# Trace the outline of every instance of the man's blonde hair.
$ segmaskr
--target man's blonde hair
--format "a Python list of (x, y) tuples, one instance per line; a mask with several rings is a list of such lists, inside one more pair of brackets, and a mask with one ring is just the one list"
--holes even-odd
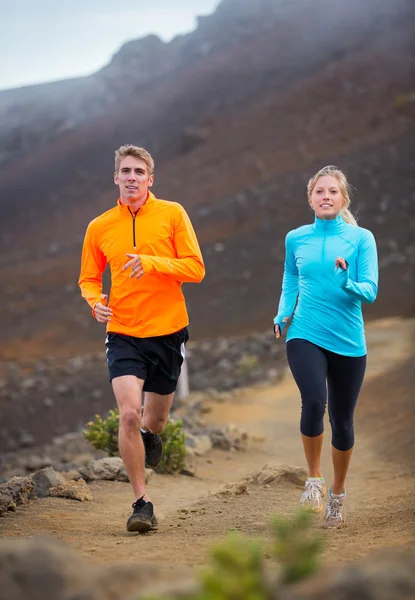
[(340, 190), (344, 199), (344, 203), (341, 212), (344, 222), (357, 226), (357, 222), (349, 208), (351, 203), (350, 196), (350, 191), (351, 187), (346, 178), (345, 174), (337, 167), (333, 165), (329, 165), (324, 167), (313, 176), (308, 182), (307, 191), (309, 201), (319, 178), (323, 176), (330, 176), (336, 178), (339, 184)]
[(115, 151), (115, 172), (118, 173), (122, 159), (128, 156), (132, 156), (141, 159), (146, 163), (149, 175), (150, 176), (154, 174), (154, 170), (155, 166), (154, 161), (152, 157), (148, 151), (141, 147), (139, 147), (129, 144), (127, 144), (122, 146)]

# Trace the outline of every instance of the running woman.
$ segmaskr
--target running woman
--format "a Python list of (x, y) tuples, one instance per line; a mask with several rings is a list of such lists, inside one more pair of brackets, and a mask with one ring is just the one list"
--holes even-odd
[(286, 323), (292, 319), (288, 329), (286, 349), (289, 366), (301, 394), (302, 406), (300, 427), (306, 460), (308, 464), (308, 476), (301, 499), (301, 505), (317, 512), (322, 510), (326, 487), (320, 464), (323, 439), (323, 421), (328, 394), (328, 408), (332, 434), (332, 458), (335, 477), (329, 490), (324, 522), (327, 528), (340, 528), (345, 522), (346, 479), (354, 444), (354, 411), (364, 377), (366, 365), (366, 345), (361, 303), (374, 303), (378, 290), (378, 265), (376, 244), (372, 232), (358, 226), (350, 210), (349, 186), (344, 173), (334, 166), (326, 166), (310, 179), (307, 189), (308, 201), (315, 214), (314, 223), (290, 231), (286, 237), (286, 254), (281, 296), (277, 315), (274, 320), (275, 336), (279, 338)]
[[(106, 347), (109, 375), (119, 410), (119, 448), (135, 497), (132, 514), (127, 523), (127, 531), (145, 532), (158, 528), (154, 508), (145, 488), (145, 464), (154, 467), (160, 463), (163, 448), (160, 434), (166, 424), (184, 357), (184, 345), (188, 338), (188, 315), (181, 287), (183, 282), (199, 282), (203, 279), (205, 271), (199, 245), (188, 215), (180, 204), (158, 199), (149, 190), (154, 180), (154, 161), (146, 149), (126, 144), (116, 151), (114, 181), (119, 188), (120, 196), (116, 205), (89, 223), (84, 241), (79, 286), (97, 321), (107, 325)], [(109, 302), (107, 295), (102, 293), (102, 274), (108, 264), (111, 271), (111, 293)], [(144, 407), (142, 413), (142, 396), (144, 390)]]

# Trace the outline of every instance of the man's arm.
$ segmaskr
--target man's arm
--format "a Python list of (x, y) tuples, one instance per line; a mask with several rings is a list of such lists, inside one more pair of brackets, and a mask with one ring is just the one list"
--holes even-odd
[(106, 267), (106, 260), (96, 241), (92, 224), (90, 224), (87, 229), (83, 245), (81, 264), (81, 270), (78, 283), (81, 289), (82, 297), (89, 303), (94, 315), (94, 309), (97, 303), (101, 302), (102, 298), (102, 274)]
[[(123, 268), (133, 267), (133, 277), (137, 272), (137, 276), (154, 272), (168, 275), (181, 282), (201, 282), (205, 274), (205, 269), (199, 245), (191, 222), (186, 212), (183, 207), (179, 206), (174, 225), (173, 243), (176, 251), (177, 258), (161, 257), (141, 254), (137, 255), (129, 254), (132, 260), (126, 263)], [(137, 257), (140, 259), (140, 266)]]

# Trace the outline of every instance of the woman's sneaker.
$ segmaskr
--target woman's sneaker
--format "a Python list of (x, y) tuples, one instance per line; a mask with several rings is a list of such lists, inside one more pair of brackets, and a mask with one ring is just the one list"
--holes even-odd
[(145, 463), (147, 467), (153, 468), (159, 465), (162, 458), (163, 450), (163, 443), (160, 434), (154, 434), (150, 431), (145, 431), (145, 432), (141, 430), (141, 433), (145, 451)]
[(305, 489), (301, 497), (300, 502), (302, 507), (311, 510), (315, 512), (319, 512), (323, 510), (323, 499), (326, 493), (325, 483), (324, 479), (315, 477), (311, 477), (307, 479), (305, 485)]
[(157, 530), (158, 526), (157, 520), (154, 514), (153, 504), (144, 500), (143, 497), (139, 499), (132, 505), (133, 511), (127, 522), (127, 532), (134, 532), (145, 533), (147, 532)]
[(328, 501), (326, 509), (326, 513), (324, 521), (324, 526), (327, 528), (340, 528), (344, 525), (346, 513), (345, 509), (346, 499), (346, 491), (338, 495), (333, 493), (330, 488), (328, 495)]

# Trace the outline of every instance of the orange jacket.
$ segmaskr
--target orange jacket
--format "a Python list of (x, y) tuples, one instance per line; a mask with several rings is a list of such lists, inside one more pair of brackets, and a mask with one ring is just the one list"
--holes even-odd
[[(88, 226), (83, 246), (81, 270), (79, 281), (82, 294), (93, 310), (98, 302), (102, 301), (102, 274), (108, 263), (111, 270), (111, 293), (109, 302), (113, 315), (107, 326), (108, 331), (139, 337), (148, 337), (166, 335), (177, 331), (188, 325), (188, 316), (181, 286), (182, 282), (200, 282), (206, 274), (198, 242), (188, 215), (180, 204), (157, 199), (150, 191), (146, 202), (135, 215), (127, 205), (122, 205), (119, 199), (117, 205), (92, 221)], [(131, 269), (122, 270), (123, 265), (130, 260), (126, 253), (140, 254), (144, 274), (139, 279), (130, 278)]]

